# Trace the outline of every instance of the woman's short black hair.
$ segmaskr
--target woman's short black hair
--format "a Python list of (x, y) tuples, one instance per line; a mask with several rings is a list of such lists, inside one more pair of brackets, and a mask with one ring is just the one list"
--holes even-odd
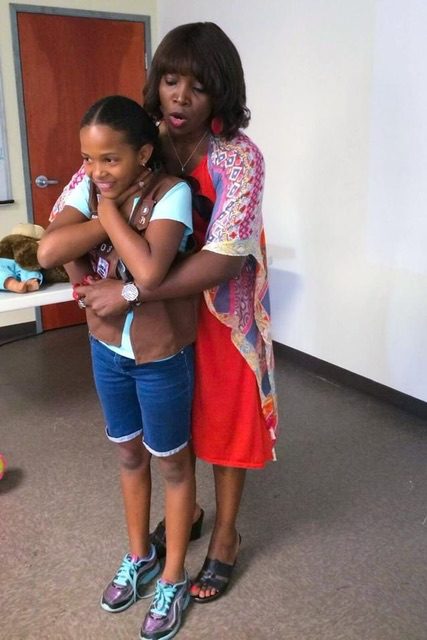
[(243, 70), (240, 57), (236, 47), (220, 27), (210, 22), (198, 22), (181, 25), (170, 31), (162, 40), (155, 53), (144, 90), (144, 105), (147, 111), (157, 119), (162, 117), (159, 95), (159, 87), (162, 76), (168, 73), (176, 73), (184, 75), (193, 75), (203, 86), (212, 101), (212, 117), (219, 116), (223, 124), (222, 135), (227, 138), (231, 137), (240, 129), (248, 126), (250, 118), (250, 112), (246, 105), (246, 90)]
[(153, 145), (154, 151), (149, 164), (158, 161), (158, 128), (152, 118), (142, 106), (128, 97), (117, 95), (103, 97), (93, 104), (84, 115), (80, 123), (80, 128), (91, 125), (106, 125), (119, 132), (124, 134), (126, 142), (130, 145), (137, 151), (144, 145), (148, 143)]

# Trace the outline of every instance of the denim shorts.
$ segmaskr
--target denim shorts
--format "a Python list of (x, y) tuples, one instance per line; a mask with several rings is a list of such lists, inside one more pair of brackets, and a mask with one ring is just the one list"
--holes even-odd
[(90, 336), (94, 380), (106, 423), (106, 434), (111, 441), (119, 443), (128, 441), (141, 435), (145, 446), (153, 455), (161, 457), (172, 455), (185, 447), (190, 440), (191, 422), (191, 410), (194, 380), (194, 354), (192, 345), (186, 347), (170, 358), (153, 362), (137, 365), (134, 360), (117, 354), (96, 339)]

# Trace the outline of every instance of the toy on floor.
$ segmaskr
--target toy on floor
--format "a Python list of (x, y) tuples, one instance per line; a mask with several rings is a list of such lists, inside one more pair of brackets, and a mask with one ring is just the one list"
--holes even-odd
[(6, 470), (6, 461), (3, 455), (1, 453), (0, 456), (0, 480), (2, 479)]
[(37, 260), (38, 243), (45, 231), (40, 225), (29, 223), (20, 223), (13, 228), (10, 234), (0, 240), (0, 289), (7, 290), (17, 293), (24, 293), (38, 290), (42, 282), (51, 283), (68, 281), (68, 277), (63, 267), (57, 267), (49, 269), (42, 269)]

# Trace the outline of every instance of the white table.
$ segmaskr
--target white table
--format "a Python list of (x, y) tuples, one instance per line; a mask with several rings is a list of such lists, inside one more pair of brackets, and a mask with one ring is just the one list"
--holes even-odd
[(8, 291), (0, 291), (0, 312), (12, 311), (34, 307), (38, 307), (50, 304), (69, 301), (72, 301), (72, 285), (69, 283), (58, 283), (54, 284), (43, 285), (38, 291), (23, 293), (15, 293)]

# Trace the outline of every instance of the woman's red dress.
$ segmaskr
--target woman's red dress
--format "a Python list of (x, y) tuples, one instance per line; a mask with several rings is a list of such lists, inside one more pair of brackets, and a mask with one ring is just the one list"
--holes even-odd
[[(200, 311), (198, 332), (195, 347), (196, 364), (195, 369), (195, 389), (193, 406), (192, 437), (195, 454), (198, 458), (210, 463), (230, 467), (253, 468), (261, 468), (273, 458), (271, 437), (268, 431), (261, 407), (256, 378), (246, 361), (231, 341), (231, 329), (219, 321), (209, 310), (203, 298)], [(206, 157), (191, 174), (200, 184), (200, 194), (208, 198), (212, 203), (215, 199), (215, 191), (207, 167)], [(199, 247), (203, 246), (208, 223), (195, 212), (193, 221), (195, 237)]]

